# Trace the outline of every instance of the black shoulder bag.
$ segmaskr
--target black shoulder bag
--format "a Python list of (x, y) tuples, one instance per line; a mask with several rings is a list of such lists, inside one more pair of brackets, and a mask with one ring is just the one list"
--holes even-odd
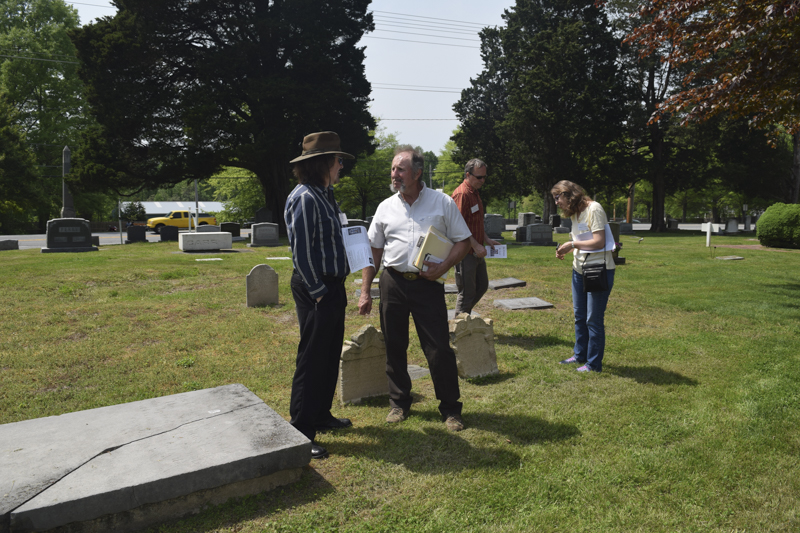
[[(608, 291), (608, 280), (605, 259), (601, 265), (583, 266), (582, 271), (584, 292), (588, 293), (593, 292), (599, 292)], [(598, 253), (606, 253), (604, 252), (595, 252)], [(592, 254), (586, 254), (588, 260), (588, 255)]]

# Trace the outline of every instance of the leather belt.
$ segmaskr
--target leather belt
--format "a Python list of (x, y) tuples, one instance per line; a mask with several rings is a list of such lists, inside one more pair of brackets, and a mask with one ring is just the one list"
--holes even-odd
[(413, 281), (417, 280), (421, 278), (419, 274), (414, 272), (403, 272), (396, 269), (392, 267), (385, 267), (388, 269), (403, 277), (405, 280)]

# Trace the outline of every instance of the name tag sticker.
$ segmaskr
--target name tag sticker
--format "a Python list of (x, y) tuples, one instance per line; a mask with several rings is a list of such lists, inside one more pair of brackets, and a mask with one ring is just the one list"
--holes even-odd
[(471, 211), (471, 213), (474, 213), (478, 211), (479, 209), (479, 205), (475, 204), (477, 205), (472, 206)]
[(578, 233), (581, 234), (590, 231), (588, 225), (585, 223), (579, 223), (578, 226)]

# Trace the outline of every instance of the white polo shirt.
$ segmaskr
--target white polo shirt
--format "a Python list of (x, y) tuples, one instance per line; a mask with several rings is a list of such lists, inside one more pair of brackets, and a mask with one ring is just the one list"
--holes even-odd
[(418, 198), (410, 206), (399, 192), (383, 201), (378, 207), (368, 230), (370, 245), (375, 248), (383, 249), (383, 262), (387, 266), (403, 272), (419, 272), (410, 263), (412, 253), (419, 239), (423, 239), (432, 225), (455, 243), (469, 238), (471, 233), (458, 208), (450, 196), (428, 188), (424, 183)]

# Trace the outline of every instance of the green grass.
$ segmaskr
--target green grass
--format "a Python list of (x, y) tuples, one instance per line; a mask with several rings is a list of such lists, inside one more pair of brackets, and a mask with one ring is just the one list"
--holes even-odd
[[(415, 380), (412, 417), (398, 426), (386, 427), (387, 397), (373, 398), (358, 406), (334, 407), (335, 414), (352, 418), (355, 428), (319, 437), (332, 458), (313, 462), (296, 484), (220, 506), (156, 529), (163, 532), (262, 531), (432, 532), (603, 531), (796, 531), (800, 529), (800, 257), (797, 252), (717, 248), (716, 255), (742, 255), (743, 261), (713, 260), (701, 233), (641, 234), (645, 239), (622, 236), (627, 264), (619, 267), (606, 318), (608, 340), (603, 373), (585, 376), (556, 363), (570, 355), (573, 340), (569, 261), (556, 261), (554, 248), (510, 246), (510, 259), (489, 261), (490, 278), (516, 277), (527, 281), (527, 287), (490, 292), (475, 310), (494, 321), (499, 376), (460, 382), (467, 430), (451, 435), (440, 421), (431, 379)], [(288, 256), (286, 248), (252, 250), (236, 245), (238, 253), (220, 254), (222, 261), (197, 262), (198, 255), (179, 254), (174, 242), (105, 247), (95, 254), (42, 254), (36, 249), (0, 253), (0, 424), (241, 382), (286, 418), (298, 332), (289, 286), (290, 261), (265, 261), (265, 256)], [(245, 277), (254, 265), (266, 262), (275, 268), (281, 281), (279, 306), (246, 308)], [(508, 312), (491, 307), (493, 299), (536, 296), (556, 305), (552, 310)], [(367, 323), (379, 326), (378, 316), (359, 317), (353, 292), (360, 287), (348, 280), (347, 337)], [(714, 238), (713, 244), (758, 244), (746, 236)], [(409, 362), (426, 365), (414, 335)]]

